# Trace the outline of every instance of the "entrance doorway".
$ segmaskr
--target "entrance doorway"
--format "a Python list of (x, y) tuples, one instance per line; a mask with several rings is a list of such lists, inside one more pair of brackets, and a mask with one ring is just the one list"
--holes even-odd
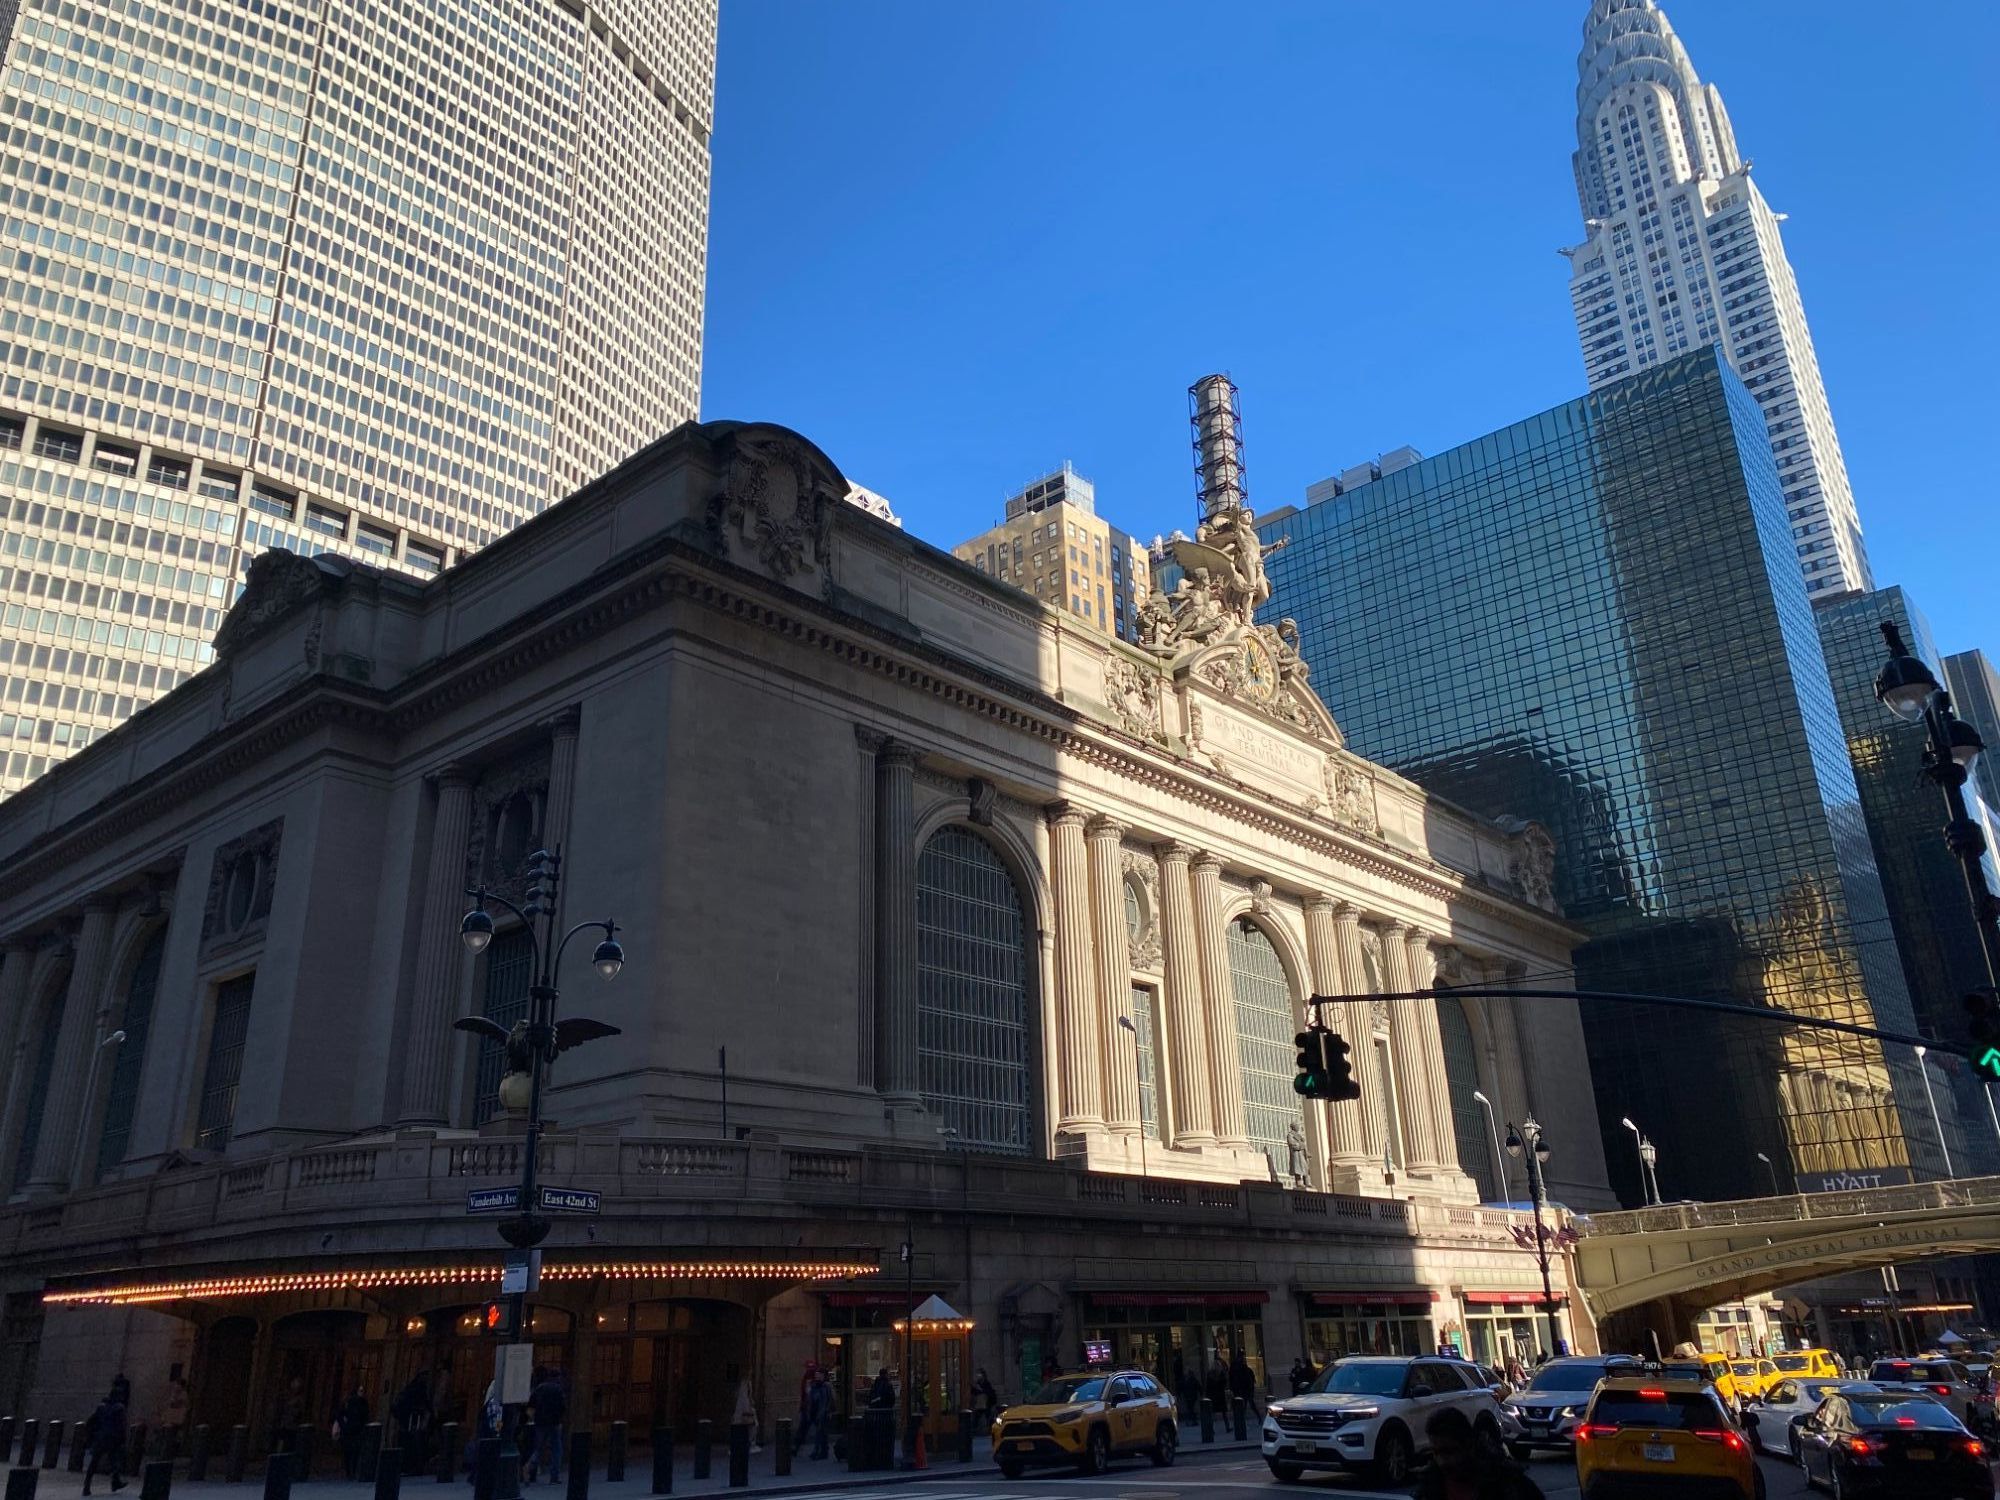
[[(382, 1404), (382, 1340), (386, 1332), (385, 1320), (358, 1311), (329, 1309), (300, 1313), (280, 1320), (274, 1328), (272, 1355), (274, 1401), (269, 1415), (274, 1439), (287, 1441), (303, 1426), (322, 1436), (332, 1420), (336, 1405), (359, 1388), (375, 1409)], [(320, 1443), (315, 1450), (323, 1454), (326, 1446)]]
[(202, 1340), (197, 1389), (192, 1403), (191, 1422), (208, 1425), (213, 1432), (225, 1432), (234, 1425), (250, 1423), (250, 1387), (257, 1327), (256, 1319), (241, 1316), (224, 1318), (211, 1325)]

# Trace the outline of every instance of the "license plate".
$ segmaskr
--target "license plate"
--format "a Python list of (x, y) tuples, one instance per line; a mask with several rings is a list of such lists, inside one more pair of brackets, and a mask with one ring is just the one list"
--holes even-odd
[(1318, 1447), (1316, 1440), (1294, 1440), (1293, 1445), (1294, 1451), (1304, 1454), (1317, 1453)]
[(1934, 1451), (1929, 1449), (1911, 1449), (1906, 1451), (1905, 1458), (1914, 1461), (1930, 1461), (1934, 1459)]
[(1025, 1450), (1033, 1447), (1033, 1440), (1029, 1439), (1017, 1439), (1010, 1440), (1010, 1447), (1017, 1450)]
[(1676, 1456), (1676, 1450), (1672, 1445), (1652, 1444), (1645, 1444), (1643, 1448), (1643, 1456), (1647, 1461), (1672, 1462)]

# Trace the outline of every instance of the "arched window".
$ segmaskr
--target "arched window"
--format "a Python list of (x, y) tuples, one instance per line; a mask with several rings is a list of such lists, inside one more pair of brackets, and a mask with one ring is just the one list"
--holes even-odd
[(1462, 1001), (1447, 998), (1436, 1001), (1458, 1159), (1465, 1172), (1477, 1181), (1484, 1202), (1500, 1202), (1501, 1194), (1495, 1181), (1490, 1134), (1483, 1109), (1470, 1095), (1481, 1087), (1474, 1034)]
[(1281, 1175), (1288, 1166), (1287, 1129), (1301, 1118), (1301, 1104), (1292, 1086), (1297, 1010), (1290, 983), (1274, 946), (1264, 932), (1247, 919), (1238, 919), (1227, 928), (1226, 945), (1234, 997), (1247, 1135), (1253, 1145), (1263, 1148)]
[[(517, 925), (494, 936), (485, 953), (486, 969), (482, 1015), (510, 1029), (527, 1017), (534, 951), (530, 930)], [(498, 1090), (507, 1059), (504, 1045), (484, 1038), (479, 1044), (474, 1115), (474, 1125), (483, 1124), (501, 1112)]]
[(925, 1106), (957, 1133), (956, 1141), (966, 1149), (1026, 1155), (1029, 1149), (1030, 1073), (1027, 924), (1023, 903), (1012, 875), (989, 843), (963, 827), (945, 827), (930, 838), (917, 861), (918, 1082)]
[(123, 1161), (126, 1154), (156, 994), (164, 946), (165, 928), (160, 928), (142, 946), (126, 987), (125, 1000), (117, 1027), (125, 1032), (125, 1040), (116, 1048), (107, 1093), (95, 1170), (99, 1179)]
[(42, 1020), (28, 1054), (28, 1086), (19, 1134), (19, 1143), (12, 1173), (11, 1191), (19, 1191), (26, 1186), (32, 1169), (58, 1048), (63, 988), (55, 991), (55, 999), (41, 1009)]

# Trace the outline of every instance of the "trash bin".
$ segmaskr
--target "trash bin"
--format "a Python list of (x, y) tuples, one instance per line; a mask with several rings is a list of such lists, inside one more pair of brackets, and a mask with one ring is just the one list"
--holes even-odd
[(864, 1466), (869, 1469), (887, 1470), (893, 1468), (895, 1459), (896, 1428), (896, 1411), (893, 1407), (867, 1408), (863, 1417)]

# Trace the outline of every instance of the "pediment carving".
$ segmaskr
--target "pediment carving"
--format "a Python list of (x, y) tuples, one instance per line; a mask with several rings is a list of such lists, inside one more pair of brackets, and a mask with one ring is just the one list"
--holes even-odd
[(721, 436), (729, 454), (721, 485), (707, 505), (706, 523), (712, 545), (727, 560), (811, 593), (825, 595), (830, 588), (829, 551), (834, 512), (848, 488), (837, 470), (804, 439), (780, 427), (728, 426)]

